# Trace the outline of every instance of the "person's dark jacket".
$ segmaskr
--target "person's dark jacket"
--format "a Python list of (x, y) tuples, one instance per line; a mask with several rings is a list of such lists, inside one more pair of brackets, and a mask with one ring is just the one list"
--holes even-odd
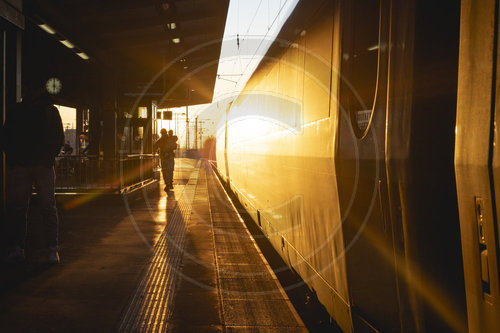
[(172, 158), (175, 156), (174, 152), (177, 147), (177, 143), (176, 143), (178, 139), (177, 136), (170, 136), (164, 135), (166, 136), (163, 136), (158, 140), (154, 143), (154, 151), (158, 150), (159, 148), (160, 152), (160, 158)]
[(23, 102), (10, 109), (7, 115), (2, 138), (2, 148), (6, 154), (6, 163), (11, 166), (43, 166), (50, 167), (54, 165), (54, 161), (64, 143), (64, 133), (61, 118), (58, 109), (54, 106), (50, 96), (44, 95), (35, 100), (23, 100)]

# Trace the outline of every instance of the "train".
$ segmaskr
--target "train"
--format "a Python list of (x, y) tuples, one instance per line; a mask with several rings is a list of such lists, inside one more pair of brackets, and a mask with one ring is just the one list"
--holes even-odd
[(494, 192), (500, 188), (499, 148), (496, 124), (499, 85), (497, 81), (499, 1), (361, 0), (301, 0), (297, 5), (243, 90), (236, 98), (218, 105), (221, 117), (216, 136), (216, 157), (218, 172), (283, 259), (304, 281), (344, 332), (500, 332), (497, 208), (500, 203)]

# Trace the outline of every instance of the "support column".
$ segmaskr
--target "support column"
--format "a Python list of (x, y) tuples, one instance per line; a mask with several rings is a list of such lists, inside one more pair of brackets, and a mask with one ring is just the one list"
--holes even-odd
[[(21, 101), (21, 68), (22, 32), (14, 29), (5, 29), (1, 31), (1, 53), (0, 57), (1, 73), (1, 89), (2, 121), (2, 129), (6, 119), (8, 109), (14, 107), (16, 103)], [(4, 155), (2, 152), (1, 171), (1, 201), (2, 203), (1, 208), (4, 212), (5, 204), (5, 160)]]
[(157, 107), (155, 101), (152, 101), (150, 106), (148, 107), (147, 114), (147, 122), (143, 130), (143, 136), (144, 134), (143, 141), (143, 148), (142, 153), (145, 154), (151, 154), (153, 149), (152, 150), (153, 144), (153, 135), (155, 128), (154, 123), (154, 119), (156, 115), (156, 111)]
[(102, 116), (104, 125), (103, 132), (102, 143), (104, 159), (109, 160), (115, 159), (116, 155), (116, 137), (117, 135), (116, 130), (117, 114), (115, 108), (104, 109)]
[(89, 111), (89, 146), (87, 150), (87, 155), (95, 156), (99, 157), (100, 153), (100, 145), (102, 132), (101, 119), (102, 121), (101, 109), (95, 106)]
[[(6, 31), (4, 30), (0, 32), (0, 59), (1, 71), (0, 75), (1, 83), (0, 91), (1, 107), (1, 116), (2, 124), (0, 135), (3, 135), (3, 127), (5, 123), (6, 117), (6, 106), (5, 95), (6, 78), (5, 74), (6, 68), (5, 60), (6, 40)], [(5, 155), (2, 150), (1, 156), (0, 171), (0, 181), (1, 185), (0, 194), (0, 216), (5, 217), (4, 212), (5, 212), (5, 199), (6, 195), (5, 182)], [(5, 218), (1, 219), (5, 222)], [(2, 224), (2, 232), (4, 226)]]
[[(16, 103), (21, 101), (21, 71), (22, 31), (12, 26), (6, 27), (4, 25), (0, 31), (0, 104), (1, 108), (0, 117), (1, 123), (0, 130), (3, 131), (3, 126), (6, 120), (8, 110), (16, 105)], [(0, 234), (5, 235), (4, 225), (6, 209), (6, 198), (8, 194), (6, 192), (6, 175), (5, 154), (1, 151), (0, 158), (0, 220), (3, 221), (0, 225)], [(4, 240), (0, 240), (1, 244), (5, 244)], [(0, 132), (0, 135), (4, 134)]]
[(83, 130), (83, 112), (84, 112), (82, 108), (78, 108), (76, 112), (76, 127), (75, 150), (74, 150), (76, 155), (80, 155), (82, 153), (80, 150), (80, 136)]

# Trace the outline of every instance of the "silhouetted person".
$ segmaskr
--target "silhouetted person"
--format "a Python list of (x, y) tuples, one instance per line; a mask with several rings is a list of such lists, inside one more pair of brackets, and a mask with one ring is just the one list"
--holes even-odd
[(66, 155), (71, 155), (73, 151), (73, 149), (70, 144), (68, 140), (64, 145), (63, 148), (63, 154)]
[(34, 185), (42, 208), (43, 220), (49, 250), (48, 259), (49, 263), (59, 263), (58, 244), (58, 221), (55, 197), (55, 182), (54, 161), (64, 143), (64, 133), (60, 115), (52, 100), (43, 87), (28, 87), (22, 102), (12, 109), (7, 115), (3, 136), (3, 147), (6, 154), (7, 172), (6, 182), (7, 190), (7, 214), (12, 233), (11, 239), (10, 250), (7, 260), (12, 262), (24, 260), (25, 256), (24, 252), (27, 224), (27, 212), (32, 192), (32, 186)]
[(166, 191), (173, 188), (173, 178), (175, 151), (177, 147), (177, 143), (178, 138), (174, 135), (172, 129), (167, 132), (164, 128), (160, 130), (161, 138), (155, 142), (154, 147), (154, 151), (160, 149), (160, 158), (163, 178), (166, 185), (164, 189)]

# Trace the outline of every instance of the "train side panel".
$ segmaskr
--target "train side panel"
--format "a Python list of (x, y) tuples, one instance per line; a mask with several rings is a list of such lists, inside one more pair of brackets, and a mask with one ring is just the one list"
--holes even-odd
[(498, 136), (497, 130), (499, 113), (498, 100), (499, 93), (498, 74), (498, 1), (475, 1), (467, 0), (462, 2), (461, 33), (458, 86), (458, 100), (455, 155), (455, 163), (465, 276), (465, 281), (469, 328), (470, 332), (500, 332), (500, 290), (498, 260), (498, 224), (499, 194), (498, 177), (499, 173)]
[(450, 0), (445, 9), (435, 8), (433, 1), (307, 1), (307, 5), (316, 6), (315, 15), (304, 20), (302, 7), (295, 11), (285, 28), (296, 32), (291, 41), (281, 41), (282, 52), (270, 53), (251, 78), (242, 94), (226, 109), (226, 123), (219, 128), (217, 143), (218, 168), (280, 255), (307, 283), (344, 331), (424, 332), (429, 331), (464, 331), (468, 327), (464, 319), (462, 268), (455, 188), (453, 177), (453, 131), (455, 118), (458, 4)]
[[(287, 43), (283, 52), (275, 58), (267, 58), (255, 73), (240, 96), (234, 101), (229, 112), (227, 137), (228, 141), (227, 154), (231, 186), (279, 253), (317, 294), (320, 300), (345, 332), (352, 331), (344, 256), (344, 244), (338, 200), (334, 158), (336, 144), (337, 108), (330, 106), (336, 103), (336, 96), (331, 95), (332, 86), (337, 87), (337, 76), (339, 29), (334, 24), (334, 6), (332, 2), (324, 2), (317, 9), (315, 19), (301, 29), (294, 40)], [(223, 139), (221, 130), (217, 143)], [(222, 156), (222, 148), (219, 148), (218, 158)]]

